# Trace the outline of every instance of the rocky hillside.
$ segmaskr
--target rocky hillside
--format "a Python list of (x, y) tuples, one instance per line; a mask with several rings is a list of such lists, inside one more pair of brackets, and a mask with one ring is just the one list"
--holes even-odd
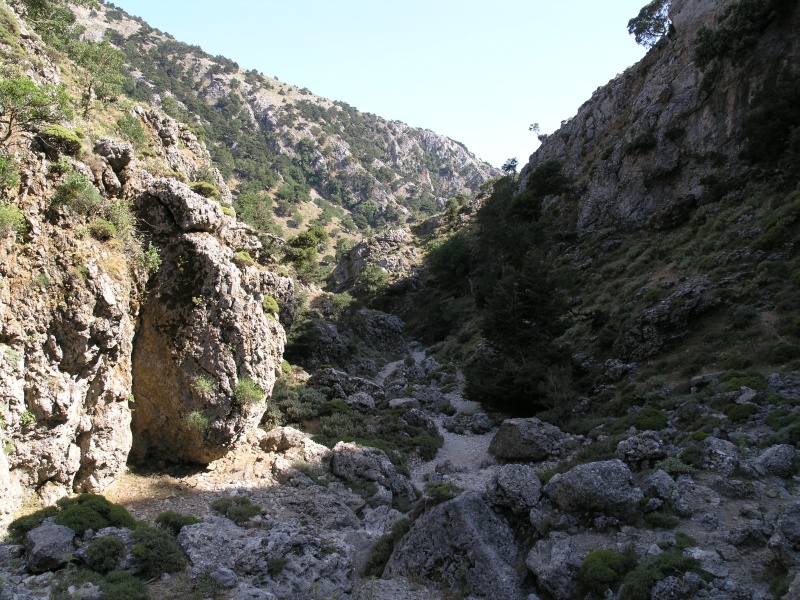
[[(521, 174), (523, 186), (529, 174), (548, 162), (558, 161), (572, 184), (571, 193), (547, 208), (564, 217), (562, 226), (581, 234), (605, 230), (668, 229), (687, 221), (695, 209), (744, 185), (743, 170), (751, 172), (753, 163), (764, 169), (787, 168), (797, 173), (795, 155), (792, 165), (778, 164), (792, 133), (792, 122), (773, 106), (773, 125), (748, 115), (765, 108), (766, 94), (780, 93), (795, 80), (800, 51), (797, 39), (800, 18), (794, 1), (771, 1), (759, 7), (742, 8), (730, 14), (731, 3), (678, 0), (667, 3), (672, 30), (651, 49), (644, 59), (595, 92), (559, 130), (546, 137)], [(716, 33), (702, 37), (704, 31)]]
[(340, 211), (335, 213), (347, 230), (404, 222), (411, 217), (438, 212), (449, 197), (471, 192), (500, 171), (479, 160), (461, 144), (435, 133), (361, 112), (343, 102), (335, 102), (254, 71), (245, 71), (228, 58), (210, 56), (197, 47), (181, 43), (110, 4), (101, 8), (75, 8), (79, 23), (87, 29), (85, 35), (98, 40), (106, 38), (125, 52), (128, 64), (127, 92), (137, 100), (152, 101), (205, 136), (214, 159), (227, 179), (234, 177), (245, 185), (240, 190), (266, 191), (273, 198), (278, 214), (291, 214), (300, 202), (321, 199), (318, 206), (324, 209), (330, 205), (347, 210), (348, 219)]

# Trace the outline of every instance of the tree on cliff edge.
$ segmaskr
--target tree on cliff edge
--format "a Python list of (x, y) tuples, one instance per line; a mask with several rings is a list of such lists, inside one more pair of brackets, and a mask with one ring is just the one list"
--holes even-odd
[(653, 0), (640, 10), (639, 14), (628, 22), (628, 30), (631, 35), (634, 35), (636, 43), (649, 48), (653, 46), (665, 35), (669, 32), (670, 24), (668, 11), (672, 0)]

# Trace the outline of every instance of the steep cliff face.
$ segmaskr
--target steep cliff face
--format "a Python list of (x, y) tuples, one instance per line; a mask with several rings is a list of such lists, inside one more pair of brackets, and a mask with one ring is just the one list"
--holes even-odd
[(785, 67), (796, 66), (800, 60), (800, 12), (795, 5), (771, 22), (747, 56), (735, 63), (719, 57), (702, 66), (694, 59), (702, 27), (717, 28), (720, 15), (734, 3), (721, 0), (676, 0), (671, 3), (670, 16), (675, 32), (662, 39), (641, 61), (598, 90), (559, 130), (547, 137), (522, 172), (523, 182), (537, 166), (558, 160), (575, 185), (570, 201), (549, 203), (550, 211), (566, 216), (566, 221), (580, 233), (605, 229), (670, 228), (686, 219), (691, 208), (703, 201), (710, 177), (729, 178), (743, 168), (738, 156), (742, 147), (741, 124), (756, 90)]
[[(0, 227), (0, 442), (4, 448), (0, 462), (0, 525), (5, 524), (22, 502), (35, 494), (47, 505), (70, 492), (100, 492), (125, 468), (132, 448), (136, 457), (209, 462), (237, 444), (259, 422), (281, 364), (285, 333), (265, 296), (276, 298), (285, 322), (291, 322), (294, 306), (292, 282), (261, 267), (261, 245), (253, 230), (230, 215), (231, 194), (201, 141), (170, 118), (149, 107), (127, 103), (124, 113), (139, 122), (146, 138), (146, 152), (114, 139), (113, 118), (102, 111), (83, 120), (80, 142), (69, 151), (44, 144), (41, 133), (14, 134), (2, 157), (19, 171), (19, 184), (4, 189), (0, 207), (8, 214), (20, 214), (20, 224)], [(54, 63), (34, 36), (24, 40), (26, 52), (16, 58), (37, 84), (55, 83), (73, 68), (68, 62)], [(195, 179), (200, 172), (219, 188), (218, 202), (198, 195), (177, 179), (159, 177), (176, 171)], [(198, 375), (205, 375), (209, 385), (198, 386)], [(78, 129), (73, 122), (64, 121), (65, 130)]]

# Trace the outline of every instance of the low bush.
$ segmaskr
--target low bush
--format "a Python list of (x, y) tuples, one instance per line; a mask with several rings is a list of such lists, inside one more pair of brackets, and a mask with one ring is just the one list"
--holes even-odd
[(235, 264), (240, 267), (250, 266), (255, 264), (255, 262), (251, 255), (246, 251), (240, 251), (235, 254), (234, 259)]
[(263, 298), (262, 302), (262, 306), (265, 312), (269, 314), (277, 314), (280, 310), (277, 302), (274, 297), (268, 295)]
[(205, 181), (198, 181), (189, 183), (189, 187), (196, 193), (206, 198), (213, 199), (219, 199), (220, 193), (217, 187), (212, 183)]
[(86, 554), (89, 565), (95, 570), (101, 573), (108, 573), (118, 568), (120, 559), (126, 554), (126, 545), (123, 539), (114, 535), (107, 535), (95, 539), (89, 544)]
[(0, 238), (5, 237), (11, 234), (15, 234), (23, 233), (27, 228), (27, 224), (22, 210), (17, 207), (12, 205), (2, 204), (0, 207)]
[(655, 584), (669, 576), (679, 577), (688, 572), (692, 572), (702, 575), (706, 573), (700, 568), (700, 562), (696, 559), (683, 556), (680, 549), (671, 549), (648, 558), (625, 576), (619, 596), (619, 600), (649, 600), (651, 590)]
[(769, 349), (766, 354), (766, 360), (771, 365), (782, 365), (794, 360), (800, 358), (800, 347), (792, 344), (787, 344), (779, 344)]
[(117, 123), (117, 128), (122, 135), (133, 144), (136, 149), (140, 149), (146, 145), (147, 137), (145, 130), (139, 118), (127, 113), (118, 118)]
[(209, 426), (209, 418), (199, 411), (192, 411), (186, 418), (186, 426), (189, 430), (201, 433), (205, 432)]
[(147, 527), (136, 530), (133, 534), (133, 538), (136, 543), (132, 552), (138, 563), (143, 577), (150, 578), (159, 576), (163, 573), (172, 573), (182, 570), (186, 565), (186, 559), (172, 535), (166, 531)]
[(74, 498), (63, 498), (56, 503), (61, 509), (55, 517), (55, 522), (73, 529), (77, 535), (82, 535), (88, 529), (97, 530), (110, 526), (133, 529), (137, 527), (137, 522), (124, 507), (111, 503), (102, 496), (93, 494), (84, 493)]
[(758, 407), (753, 404), (732, 404), (724, 408), (724, 412), (732, 422), (736, 423), (747, 419), (758, 412)]
[(464, 490), (455, 484), (440, 482), (438, 483), (428, 483), (425, 487), (425, 496), (430, 499), (429, 505), (437, 505), (450, 500), (456, 497)]
[(261, 507), (252, 503), (249, 498), (245, 496), (237, 495), (217, 499), (211, 503), (211, 509), (220, 514), (232, 520), (238, 525), (242, 525), (261, 512)]
[(412, 521), (406, 518), (403, 518), (393, 524), (390, 532), (380, 537), (373, 547), (371, 553), (362, 570), (363, 577), (381, 577), (388, 561), (394, 549), (399, 542), (411, 529)]
[(644, 517), (645, 522), (652, 527), (667, 529), (672, 529), (676, 527), (680, 521), (676, 516), (660, 511), (655, 511), (650, 513), (645, 514)]
[(56, 156), (59, 154), (66, 154), (70, 156), (79, 156), (81, 149), (81, 140), (73, 131), (61, 125), (55, 124), (46, 127), (37, 135), (49, 156)]
[(100, 587), (103, 593), (102, 600), (149, 600), (150, 596), (143, 581), (126, 571), (112, 571), (106, 575), (104, 579), (99, 582)]
[(246, 406), (263, 402), (265, 397), (264, 392), (254, 380), (245, 377), (238, 381), (235, 388), (235, 398), (240, 406)]
[(204, 372), (199, 372), (193, 376), (191, 380), (191, 388), (201, 396), (206, 397), (214, 393), (216, 388), (216, 384), (212, 376)]
[(69, 171), (65, 177), (63, 183), (56, 187), (56, 191), (54, 197), (56, 204), (67, 206), (74, 211), (80, 214), (87, 214), (97, 210), (101, 207), (103, 201), (99, 191), (92, 183), (88, 177), (76, 171)]
[(94, 238), (98, 240), (103, 241), (113, 238), (117, 235), (117, 229), (115, 225), (109, 221), (100, 218), (96, 218), (88, 226), (89, 231)]
[(624, 576), (636, 566), (635, 558), (629, 554), (624, 554), (609, 550), (597, 550), (588, 554), (581, 564), (578, 573), (578, 581), (584, 594), (589, 593), (600, 596), (620, 582)]
[(228, 206), (222, 206), (221, 209), (223, 213), (224, 214), (233, 218), (236, 218), (236, 213), (234, 209)]
[(175, 536), (177, 536), (181, 529), (185, 526), (199, 523), (203, 521), (191, 515), (179, 513), (175, 511), (165, 511), (157, 516), (155, 521), (158, 527), (168, 530)]

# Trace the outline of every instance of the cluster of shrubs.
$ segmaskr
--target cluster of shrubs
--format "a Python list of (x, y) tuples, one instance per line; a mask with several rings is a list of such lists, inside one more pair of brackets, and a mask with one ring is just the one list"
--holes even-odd
[[(160, 514), (156, 520), (157, 527), (153, 528), (139, 522), (123, 507), (110, 502), (102, 496), (85, 493), (73, 498), (62, 498), (56, 505), (42, 509), (30, 515), (17, 519), (10, 524), (8, 530), (10, 539), (20, 540), (30, 531), (41, 525), (45, 519), (53, 517), (56, 524), (68, 527), (74, 531), (76, 536), (83, 536), (88, 530), (97, 531), (109, 527), (125, 528), (131, 531), (132, 546), (129, 550), (125, 540), (115, 535), (107, 535), (93, 539), (86, 549), (86, 567), (71, 566), (66, 569), (56, 587), (56, 596), (65, 591), (68, 586), (90, 581), (103, 589), (103, 597), (112, 600), (132, 600), (149, 598), (143, 582), (166, 573), (173, 573), (183, 570), (188, 562), (174, 539), (183, 526), (198, 523), (199, 519), (172, 511)], [(120, 569), (128, 555), (131, 559), (137, 576)]]

